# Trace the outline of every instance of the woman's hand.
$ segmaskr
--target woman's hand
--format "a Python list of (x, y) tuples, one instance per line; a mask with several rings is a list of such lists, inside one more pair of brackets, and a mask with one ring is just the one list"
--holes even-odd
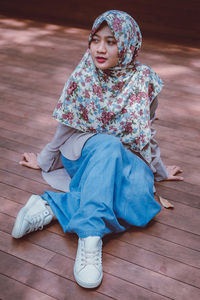
[(164, 180), (174, 180), (174, 181), (176, 180), (181, 181), (185, 179), (182, 176), (176, 175), (183, 172), (183, 170), (178, 166), (166, 166), (168, 173), (168, 177)]
[(37, 155), (33, 153), (24, 153), (22, 156), (22, 161), (19, 162), (20, 165), (35, 169), (40, 169), (39, 165), (37, 163)]

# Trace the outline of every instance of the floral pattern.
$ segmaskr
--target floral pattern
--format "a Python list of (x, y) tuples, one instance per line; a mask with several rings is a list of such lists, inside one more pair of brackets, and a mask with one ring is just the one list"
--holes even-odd
[(141, 47), (142, 41), (142, 37), (138, 25), (133, 18), (124, 12), (113, 10), (103, 14), (95, 20), (89, 39), (89, 45), (93, 35), (98, 29), (102, 22), (106, 21), (112, 32), (117, 42), (119, 57), (119, 65), (105, 71), (97, 69), (93, 62), (89, 48), (65, 85), (63, 91), (53, 114), (54, 118), (63, 123), (84, 132), (105, 133), (119, 137), (123, 143), (127, 145), (132, 149), (141, 153), (144, 158), (149, 162), (151, 161), (151, 154), (149, 142), (151, 137), (150, 124), (150, 105), (153, 100), (161, 90), (163, 85), (162, 81), (156, 73), (149, 67), (136, 61), (136, 57)]

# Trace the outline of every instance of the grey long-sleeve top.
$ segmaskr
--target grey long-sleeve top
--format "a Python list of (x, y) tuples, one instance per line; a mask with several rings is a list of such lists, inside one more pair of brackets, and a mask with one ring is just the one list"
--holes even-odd
[[(84, 145), (87, 140), (95, 134), (89, 133), (84, 133), (60, 123), (59, 122), (55, 134), (51, 142), (46, 145), (40, 153), (37, 158), (37, 164), (41, 167), (43, 176), (46, 181), (53, 187), (63, 191), (68, 191), (69, 181), (70, 183), (70, 178), (66, 171), (63, 168), (61, 160), (61, 154), (65, 157), (70, 160), (77, 160), (81, 156), (81, 152)], [(161, 181), (168, 177), (167, 170), (161, 159), (160, 154), (160, 149), (157, 142), (154, 137), (156, 133), (155, 129), (151, 126), (151, 145), (152, 161), (150, 165), (155, 177), (155, 181)], [(155, 112), (158, 103), (156, 97), (151, 106), (151, 119), (153, 123), (155, 116)]]

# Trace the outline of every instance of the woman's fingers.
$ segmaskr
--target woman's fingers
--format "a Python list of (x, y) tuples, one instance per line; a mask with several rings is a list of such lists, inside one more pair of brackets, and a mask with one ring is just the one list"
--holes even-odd
[(168, 176), (167, 180), (171, 180), (180, 181), (184, 180), (184, 178), (180, 176)]
[(37, 157), (35, 153), (24, 153), (22, 156), (22, 161), (19, 162), (20, 165), (36, 169), (40, 169), (40, 168), (37, 163)]
[(20, 161), (19, 163), (20, 165), (30, 167), (30, 163), (23, 160), (24, 161)]
[(173, 175), (180, 173), (184, 172), (183, 171), (179, 166), (174, 166), (176, 165), (172, 166), (168, 166), (171, 167), (171, 171), (175, 174)]
[(178, 166), (177, 166), (173, 165), (175, 166), (167, 166), (168, 176), (169, 177), (165, 180), (174, 180), (181, 181), (185, 179), (181, 176), (177, 176), (177, 174), (181, 173), (184, 171)]

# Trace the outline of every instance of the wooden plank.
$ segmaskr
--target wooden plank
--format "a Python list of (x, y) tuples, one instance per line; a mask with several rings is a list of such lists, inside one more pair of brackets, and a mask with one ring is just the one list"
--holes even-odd
[(188, 192), (172, 188), (170, 186), (166, 186), (162, 184), (156, 184), (156, 189), (159, 195), (160, 195), (164, 198), (174, 201), (176, 208), (176, 202), (179, 202), (186, 205), (197, 208), (200, 208), (200, 204), (199, 197), (198, 195), (194, 195)]
[(44, 147), (46, 143), (46, 142), (41, 139), (37, 138), (34, 138), (27, 135), (9, 130), (1, 128), (0, 129), (0, 135), (1, 139), (8, 139), (17, 143), (26, 144), (24, 145), (32, 146), (34, 149), (37, 148), (39, 149)]
[[(140, 267), (127, 261), (120, 259), (109, 254), (104, 253), (103, 258), (103, 262), (104, 272), (106, 276), (107, 285), (112, 287), (113, 283), (113, 278), (109, 275), (114, 275), (119, 278), (125, 280), (130, 283), (136, 284), (137, 286), (144, 287), (148, 290), (152, 292), (157, 293), (161, 297), (163, 296), (175, 299), (179, 297), (179, 299), (187, 299), (188, 296), (192, 294), (195, 296), (199, 295), (199, 290), (178, 282), (170, 278)], [(71, 267), (71, 260), (69, 263), (67, 258), (60, 255), (56, 254), (49, 263), (45, 266), (50, 270), (60, 274), (65, 275)], [(112, 296), (118, 299), (126, 299), (126, 293), (123, 287), (123, 295), (119, 294), (120, 295), (115, 294), (114, 295), (112, 291)], [(98, 290), (104, 292), (108, 287), (103, 283)], [(139, 295), (134, 292), (135, 298), (139, 300)], [(150, 292), (148, 296), (149, 298), (153, 297), (151, 293)]]
[(52, 120), (52, 123), (47, 125), (43, 122), (41, 127), (41, 125), (40, 120), (36, 122), (35, 123), (34, 119), (29, 119), (24, 115), (23, 119), (21, 116), (14, 115), (9, 112), (8, 113), (4, 113), (0, 111), (0, 118), (2, 121), (6, 121), (9, 120), (9, 123), (12, 124), (17, 125), (21, 125), (28, 129), (29, 131), (29, 128), (35, 131), (38, 130), (42, 131), (41, 132), (41, 134), (45, 135), (47, 131), (47, 137), (49, 133), (51, 136), (53, 131), (54, 132), (57, 125), (57, 122)]
[[(145, 269), (134, 264), (125, 261), (124, 258), (122, 260), (116, 257), (115, 252), (114, 253), (115, 257), (112, 256), (114, 250), (111, 250), (109, 255), (104, 253), (103, 259), (104, 271), (112, 275), (114, 274), (118, 277), (131, 283), (138, 285), (157, 293), (171, 298), (173, 293), (176, 300), (177, 295), (182, 296), (186, 300), (189, 294), (198, 295), (200, 290), (191, 287), (182, 283), (179, 283), (169, 277), (165, 277), (157, 272), (153, 272)], [(74, 253), (74, 254), (70, 253), (70, 257), (75, 255), (74, 242), (71, 245), (69, 249), (69, 240), (68, 242), (68, 249), (64, 250), (63, 248), (63, 255), (57, 255), (52, 258), (47, 264), (45, 268), (63, 276), (72, 279), (72, 275), (69, 270), (72, 270), (73, 263), (70, 259), (65, 257), (66, 255), (69, 256), (69, 250)], [(60, 244), (55, 236), (54, 243), (56, 248), (59, 253), (60, 250)], [(196, 284), (198, 285), (198, 279), (197, 274), (194, 268), (192, 272), (197, 278)], [(109, 282), (115, 285), (112, 278), (108, 276)], [(50, 238), (48, 246), (52, 243)], [(103, 288), (102, 292), (105, 292), (103, 284)], [(105, 286), (106, 290), (108, 294), (107, 288), (109, 287)], [(101, 292), (102, 287), (98, 288)], [(119, 268), (122, 272), (118, 272)], [(42, 246), (47, 247), (47, 244)], [(37, 238), (36, 233), (34, 236)], [(163, 284), (159, 284), (160, 281)], [(110, 296), (116, 296), (111, 294)], [(195, 285), (195, 282), (192, 283)]]
[(131, 233), (133, 232), (127, 232), (118, 238), (120, 240), (136, 246), (140, 248), (148, 250), (163, 256), (171, 258), (177, 261), (182, 262), (191, 266), (193, 266), (197, 268), (200, 268), (200, 253), (199, 251), (195, 251), (187, 248), (174, 242), (174, 243), (167, 241), (164, 240), (160, 238), (147, 235), (147, 233), (137, 232)]
[[(147, 234), (155, 236), (160, 238), (164, 240), (166, 240), (177, 243), (177, 244), (182, 245), (188, 248), (199, 251), (200, 247), (200, 236), (189, 232), (187, 232), (165, 224), (162, 224), (153, 220), (154, 221), (150, 222), (146, 228), (140, 228), (139, 231), (147, 233)], [(135, 231), (134, 228), (133, 231)]]
[[(113, 255), (122, 259), (159, 273), (183, 282), (197, 286), (198, 286), (199, 270), (193, 267), (186, 265), (175, 260), (158, 254), (118, 240), (114, 239), (107, 244), (105, 240), (104, 252)], [(28, 239), (34, 243), (38, 244), (42, 247), (46, 247), (52, 251), (73, 258), (75, 254), (73, 246), (68, 244), (67, 243), (67, 248), (62, 236), (55, 235), (48, 231), (49, 232), (38, 232), (37, 235), (31, 235)], [(76, 241), (73, 242), (76, 243)]]
[[(158, 214), (155, 218), (155, 220), (159, 221), (160, 223), (169, 225), (185, 231), (200, 235), (199, 228), (199, 221), (200, 223), (199, 214), (199, 209), (187, 206), (180, 203), (171, 201), (175, 206), (175, 209), (172, 210), (168, 209), (162, 209), (161, 213)], [(190, 220), (190, 222), (187, 221)]]
[(30, 152), (39, 153), (41, 150), (42, 149), (35, 146), (32, 145), (32, 146), (29, 145), (24, 143), (20, 143), (13, 140), (8, 139), (0, 137), (0, 146), (5, 152), (7, 148), (9, 150), (15, 151), (20, 154), (21, 154), (25, 152)]
[[(44, 191), (48, 189), (48, 186), (45, 184), (40, 183), (24, 177), (22, 177), (18, 175), (12, 174), (8, 172), (1, 170), (0, 171), (0, 182), (1, 182), (10, 186), (10, 188), (13, 187), (18, 188), (25, 191), (33, 194), (37, 194), (41, 195)], [(51, 190), (50, 187), (49, 190)]]
[(27, 201), (27, 200), (31, 195), (31, 193), (29, 192), (27, 192), (16, 187), (11, 187), (5, 183), (0, 182), (1, 196), (16, 202), (24, 205)]
[(1, 251), (2, 262), (1, 267), (1, 272), (12, 278), (17, 280), (31, 287), (56, 299), (62, 300), (67, 299), (83, 299), (95, 299), (99, 300), (108, 299), (110, 298), (94, 291), (87, 292), (88, 290), (80, 288), (72, 281), (47, 271), (27, 262), (21, 260), (15, 257), (2, 252)]
[[(187, 265), (166, 257), (136, 246), (129, 244), (123, 242), (115, 239), (111, 239), (113, 240), (109, 240), (109, 243), (104, 242), (104, 252), (119, 258), (147, 269), (174, 279), (178, 281), (186, 283), (193, 286), (199, 287), (199, 279), (200, 274), (199, 269), (194, 268)], [(192, 274), (189, 272), (195, 272)]]
[(41, 171), (37, 169), (37, 170), (29, 168), (19, 165), (19, 163), (13, 161), (12, 164), (9, 160), (0, 158), (1, 171), (2, 170), (6, 171), (12, 174), (10, 175), (11, 177), (13, 173), (14, 174), (21, 176), (28, 179), (31, 179), (40, 183), (42, 183), (47, 187), (48, 187), (47, 183), (43, 180), (41, 173)]
[(12, 131), (19, 134), (20, 135), (33, 137), (31, 138), (34, 139), (36, 138), (43, 141), (42, 144), (45, 142), (45, 143), (49, 143), (53, 136), (54, 132), (53, 128), (52, 127), (52, 132), (51, 134), (47, 132), (39, 131), (30, 127), (25, 127), (22, 123), (18, 124), (15, 124), (11, 123), (13, 122), (0, 120), (0, 127), (5, 130)]
[(0, 242), (1, 240), (0, 246), (0, 250), (9, 253), (22, 259), (25, 259), (34, 264), (37, 260), (37, 264), (38, 264), (42, 267), (44, 267), (47, 262), (54, 256), (53, 252), (47, 249), (42, 248), (29, 242), (24, 239), (17, 240), (12, 238), (10, 235), (4, 232), (0, 232)]
[(55, 300), (55, 298), (49, 296), (36, 290), (31, 288), (26, 285), (19, 282), (1, 274), (0, 275), (0, 296), (2, 300), (20, 299), (39, 300), (37, 299), (44, 300)]
[(161, 182), (157, 182), (156, 185), (157, 186), (161, 186), (174, 189), (175, 190), (184, 192), (188, 193), (192, 195), (199, 196), (200, 194), (200, 186), (195, 184), (188, 183), (183, 181), (178, 182), (174, 181), (165, 181)]

